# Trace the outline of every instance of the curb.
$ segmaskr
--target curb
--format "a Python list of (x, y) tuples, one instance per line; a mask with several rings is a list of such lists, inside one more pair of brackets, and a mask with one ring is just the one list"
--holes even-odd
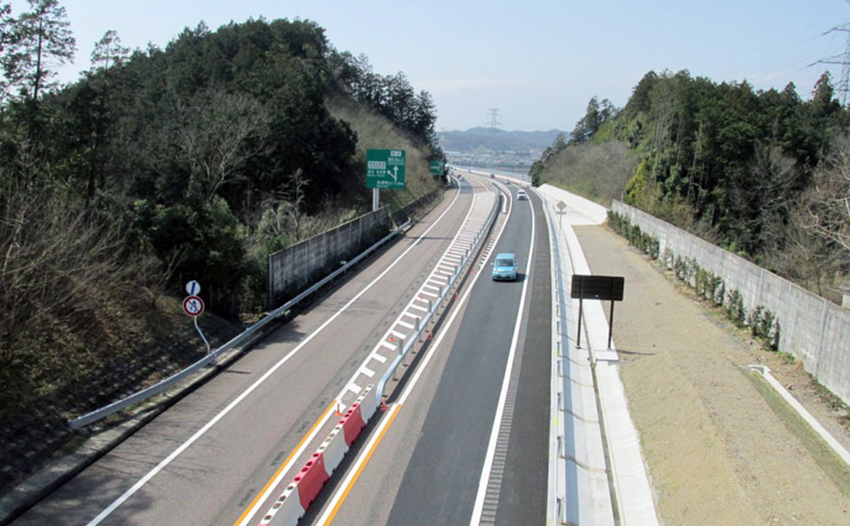
[(814, 432), (818, 434), (845, 463), (850, 467), (850, 454), (805, 408), (796, 398), (792, 396), (772, 374), (770, 369), (766, 366), (762, 365), (751, 365), (747, 367), (755, 372), (760, 373), (767, 382), (782, 398), (786, 403), (790, 405), (809, 426)]

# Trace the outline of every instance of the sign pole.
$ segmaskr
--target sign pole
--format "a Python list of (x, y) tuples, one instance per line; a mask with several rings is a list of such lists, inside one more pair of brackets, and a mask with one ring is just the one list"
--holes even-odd
[(581, 347), (580, 343), (581, 337), (581, 325), (582, 321), (583, 301), (583, 293), (584, 279), (579, 281), (580, 294), (579, 299), (580, 299), (580, 303), (578, 319), (577, 338), (577, 342), (576, 347), (580, 349)]
[(202, 299), (198, 295), (201, 289), (200, 285), (197, 281), (193, 280), (186, 284), (185, 289), (189, 295), (183, 300), (183, 309), (185, 313), (194, 319), (194, 326), (204, 342), (207, 350), (208, 355), (210, 352), (210, 345), (200, 328), (198, 324), (198, 318), (203, 312), (205, 307)]
[(378, 188), (374, 188), (373, 191), (373, 200), (372, 198), (373, 206), (372, 211), (376, 211), (379, 209), (380, 205), (380, 191)]
[(202, 332), (198, 324), (198, 316), (194, 316), (194, 324), (197, 331), (201, 337), (205, 344), (207, 349), (207, 354), (211, 353), (210, 352), (210, 345), (208, 341)]
[(614, 311), (614, 307), (615, 285), (614, 280), (611, 280), (610, 287), (610, 295), (611, 299), (610, 304), (609, 327), (608, 344), (608, 349), (611, 350), (612, 338), (613, 321)]

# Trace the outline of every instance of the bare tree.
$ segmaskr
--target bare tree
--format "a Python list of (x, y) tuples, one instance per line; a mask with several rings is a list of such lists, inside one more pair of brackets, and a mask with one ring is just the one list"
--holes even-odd
[(843, 249), (845, 262), (850, 263), (850, 135), (842, 132), (833, 139), (830, 153), (823, 159), (814, 172), (813, 183), (805, 198), (807, 216), (804, 220), (804, 227), (815, 235), (833, 242)]
[(211, 200), (220, 187), (233, 180), (247, 161), (260, 152), (261, 138), (267, 130), (268, 120), (260, 104), (249, 97), (241, 94), (231, 94), (221, 90), (212, 90), (196, 98), (192, 104), (182, 110), (183, 126), (179, 133), (179, 146), (184, 155), (184, 161), (190, 169), (190, 190), (207, 201)]

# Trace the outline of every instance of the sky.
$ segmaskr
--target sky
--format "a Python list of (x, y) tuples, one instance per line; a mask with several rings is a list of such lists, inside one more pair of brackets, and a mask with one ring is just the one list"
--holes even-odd
[[(213, 30), (232, 21), (239, 23), (252, 18), (313, 20), (325, 29), (328, 40), (335, 49), (368, 56), (375, 72), (388, 76), (403, 71), (415, 89), (431, 92), (437, 108), (437, 131), (460, 130), (489, 125), (496, 109), (502, 130), (572, 130), (594, 95), (623, 108), (638, 81), (648, 72), (688, 70), (693, 77), (706, 77), (716, 82), (748, 82), (758, 90), (781, 89), (793, 81), (801, 98), (809, 99), (816, 80), (828, 69), (836, 86), (843, 67), (813, 62), (843, 59), (850, 32), (830, 29), (850, 24), (850, 0), (466, 0), (61, 0), (77, 43), (75, 62), (58, 68), (61, 82), (74, 82), (90, 65), (91, 50), (107, 30), (116, 30), (125, 47), (145, 49), (149, 43), (162, 48), (186, 27), (194, 28), (202, 21)], [(26, 1), (13, 0), (14, 16), (29, 8)]]

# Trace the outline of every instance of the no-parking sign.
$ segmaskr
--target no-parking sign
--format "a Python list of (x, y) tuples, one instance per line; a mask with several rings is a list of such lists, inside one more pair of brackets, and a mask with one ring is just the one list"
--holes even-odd
[(183, 308), (187, 315), (194, 317), (199, 316), (204, 310), (204, 303), (202, 299), (198, 296), (190, 295), (184, 299), (183, 304)]

